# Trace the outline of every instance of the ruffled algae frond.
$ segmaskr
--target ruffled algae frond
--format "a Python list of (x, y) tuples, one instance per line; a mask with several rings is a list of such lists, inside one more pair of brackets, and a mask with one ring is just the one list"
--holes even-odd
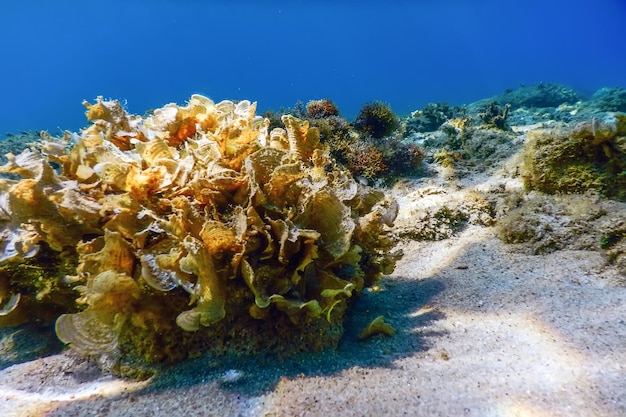
[(368, 324), (364, 330), (360, 333), (358, 337), (360, 340), (364, 340), (376, 335), (382, 334), (390, 337), (395, 334), (395, 330), (392, 325), (384, 321), (384, 316), (378, 316)]
[[(269, 120), (255, 116), (256, 103), (224, 101), (217, 103), (195, 94), (186, 106), (166, 105), (145, 118), (127, 114), (118, 101), (97, 100), (94, 104), (85, 103), (91, 125), (80, 134), (57, 140), (43, 140), (19, 155), (11, 155), (1, 171), (22, 177), (0, 181), (2, 240), (0, 287), (3, 304), (19, 311), (19, 297), (54, 304), (61, 315), (55, 320), (58, 338), (85, 355), (106, 355), (116, 360), (115, 372), (137, 376), (142, 364), (177, 360), (207, 352), (314, 351), (336, 345), (342, 333), (342, 320), (349, 300), (366, 286), (373, 285), (381, 275), (391, 273), (399, 254), (392, 251), (395, 241), (388, 232), (397, 212), (397, 205), (378, 191), (359, 185), (347, 171), (340, 169), (319, 145), (319, 131), (291, 115), (281, 117), (285, 127), (269, 130)], [(30, 265), (39, 273), (27, 275), (15, 265)], [(31, 301), (28, 315), (44, 316)]]

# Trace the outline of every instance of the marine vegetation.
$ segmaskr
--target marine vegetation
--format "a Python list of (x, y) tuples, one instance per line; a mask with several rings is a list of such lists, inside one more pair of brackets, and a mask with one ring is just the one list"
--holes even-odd
[(512, 110), (523, 108), (540, 108), (557, 107), (563, 104), (573, 104), (577, 102), (581, 99), (575, 90), (556, 83), (548, 83), (543, 82), (532, 85), (522, 85), (515, 89), (507, 89), (501, 94), (492, 99), (498, 102), (511, 104)]
[(256, 103), (224, 101), (217, 103), (195, 94), (185, 107), (169, 104), (144, 118), (127, 114), (118, 101), (84, 102), (91, 125), (78, 135), (66, 133), (63, 139), (44, 139), (18, 155), (8, 155), (8, 162), (0, 171), (21, 177), (0, 179), (1, 234), (0, 293), (3, 317), (15, 314), (49, 320), (50, 313), (42, 311), (43, 304), (55, 305), (56, 332), (60, 340), (82, 354), (108, 358), (117, 374), (142, 376), (142, 365), (163, 361), (175, 361), (206, 352), (246, 353), (270, 350), (282, 354), (303, 350), (315, 351), (336, 345), (341, 335), (344, 313), (351, 299), (365, 287), (375, 284), (381, 275), (391, 273), (400, 253), (392, 251), (396, 241), (389, 232), (399, 207), (381, 192), (358, 184), (348, 172), (338, 167), (319, 143), (319, 131), (291, 115), (282, 115), (283, 128), (268, 129), (269, 120), (255, 116)]
[(343, 136), (331, 138), (329, 143), (333, 156), (347, 168), (354, 175), (363, 180), (374, 181), (386, 181), (402, 175), (409, 175), (416, 171), (424, 158), (424, 151), (417, 145), (405, 142), (397, 137), (391, 137), (383, 141), (375, 141), (370, 138), (364, 137), (358, 136)]
[(360, 333), (358, 337), (360, 340), (364, 340), (376, 335), (381, 334), (388, 336), (392, 336), (395, 334), (395, 330), (390, 324), (385, 322), (383, 316), (377, 316), (374, 320), (369, 323), (364, 330)]
[(502, 130), (508, 130), (510, 129), (508, 125), (507, 120), (511, 106), (510, 104), (506, 104), (504, 107), (500, 107), (495, 101), (491, 101), (486, 107), (478, 116), (486, 126), (491, 127)]
[(529, 132), (523, 154), (522, 175), (526, 188), (549, 193), (578, 193), (593, 189), (605, 197), (626, 202), (626, 115), (617, 114), (614, 125), (601, 122), (594, 118), (571, 129), (543, 129)]
[(460, 118), (464, 115), (464, 111), (462, 108), (451, 106), (447, 103), (428, 103), (420, 110), (412, 112), (410, 116), (406, 120), (406, 126), (405, 135), (408, 135), (414, 132), (430, 132), (435, 131), (441, 127), (446, 122), (455, 118), (455, 117)]
[[(417, 170), (425, 156), (422, 148), (409, 141), (405, 141), (398, 135), (392, 135), (400, 126), (399, 119), (386, 104), (376, 102), (376, 106), (381, 106), (385, 107), (384, 115), (394, 120), (393, 127), (386, 130), (389, 136), (381, 137), (375, 137), (370, 134), (371, 129), (367, 128), (360, 130), (340, 116), (338, 109), (330, 99), (311, 100), (305, 105), (297, 104), (293, 111), (309, 122), (310, 126), (317, 128), (320, 134), (320, 142), (335, 160), (361, 180), (380, 182), (384, 182), (402, 175), (409, 175)], [(274, 121), (279, 120), (280, 114), (269, 112), (265, 116)], [(374, 104), (370, 103), (364, 106), (364, 110)], [(286, 108), (281, 112), (287, 112)]]
[(358, 131), (367, 136), (377, 139), (381, 139), (390, 136), (394, 131), (400, 127), (400, 122), (398, 117), (392, 110), (389, 105), (379, 101), (375, 101), (366, 104), (361, 108), (353, 124)]
[(306, 114), (308, 118), (315, 119), (319, 119), (339, 115), (339, 111), (336, 105), (331, 100), (327, 99), (320, 99), (318, 100), (313, 100), (309, 101), (306, 105)]
[(626, 90), (621, 87), (608, 88), (601, 88), (594, 93), (589, 101), (585, 102), (582, 107), (588, 111), (593, 112), (626, 112)]

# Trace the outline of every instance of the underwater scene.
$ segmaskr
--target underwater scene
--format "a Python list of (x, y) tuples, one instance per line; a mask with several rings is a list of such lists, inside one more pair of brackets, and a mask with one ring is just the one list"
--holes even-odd
[(617, 0), (581, 1), (343, 1), (77, 1), (47, 2), (3, 4), (0, 16), (0, 285), (0, 416), (504, 416), (626, 416), (626, 52), (626, 3)]

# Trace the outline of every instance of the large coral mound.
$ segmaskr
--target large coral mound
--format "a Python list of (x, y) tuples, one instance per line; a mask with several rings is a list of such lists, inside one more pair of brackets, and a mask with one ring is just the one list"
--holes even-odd
[[(67, 290), (57, 304), (67, 309), (55, 322), (58, 338), (83, 354), (106, 354), (119, 362), (177, 360), (206, 351), (255, 351), (260, 349), (317, 350), (336, 344), (342, 332), (342, 318), (350, 297), (392, 270), (398, 254), (390, 252), (395, 242), (388, 233), (398, 208), (381, 193), (357, 184), (349, 173), (340, 169), (318, 145), (319, 133), (307, 123), (285, 114), (282, 118), (285, 127), (268, 131), (269, 121), (255, 116), (255, 103), (224, 101), (217, 103), (195, 94), (185, 107), (169, 104), (145, 118), (127, 114), (118, 101), (97, 100), (95, 104), (85, 103), (91, 125), (78, 136), (67, 135), (62, 141), (44, 140), (17, 156), (11, 155), (1, 171), (22, 177), (0, 181), (2, 239), (0, 296), (14, 304), (33, 287), (13, 266), (25, 261), (35, 265), (45, 258), (74, 259), (75, 275), (36, 276), (56, 287), (74, 288), (78, 297), (75, 304), (67, 302)], [(55, 296), (55, 291), (35, 295), (41, 300)]]

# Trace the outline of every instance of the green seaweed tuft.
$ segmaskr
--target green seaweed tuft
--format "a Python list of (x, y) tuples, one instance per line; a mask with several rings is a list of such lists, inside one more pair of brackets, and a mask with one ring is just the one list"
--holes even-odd
[(391, 108), (388, 104), (378, 101), (374, 101), (366, 104), (362, 107), (353, 123), (356, 129), (362, 133), (375, 139), (381, 139), (390, 135), (401, 125), (397, 115), (393, 112)]

